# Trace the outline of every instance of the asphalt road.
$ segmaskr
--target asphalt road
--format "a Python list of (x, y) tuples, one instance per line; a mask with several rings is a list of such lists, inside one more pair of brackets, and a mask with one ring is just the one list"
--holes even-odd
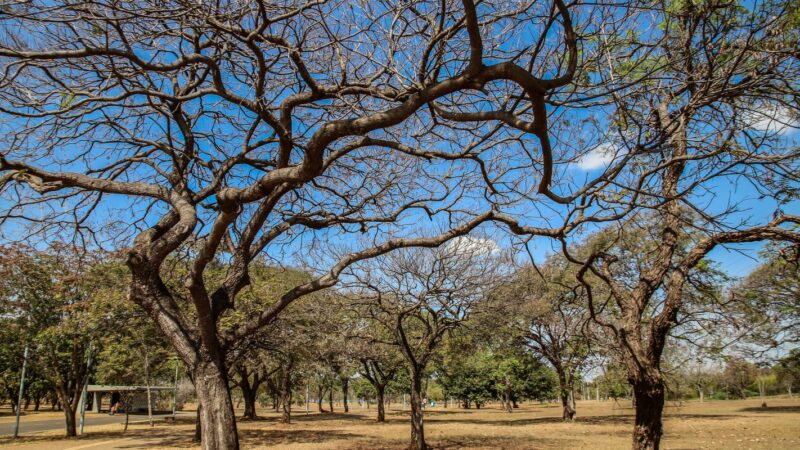
[[(20, 420), (20, 434), (22, 435), (46, 431), (65, 429), (65, 422), (63, 418), (53, 419), (38, 420), (34, 417), (27, 419), (23, 416)], [(121, 414), (113, 416), (103, 413), (87, 413), (85, 417), (85, 426), (104, 425), (119, 423), (120, 426), (124, 425), (125, 415)], [(0, 436), (13, 434), (14, 426), (14, 421), (4, 423), (0, 423)], [(137, 414), (130, 415), (130, 423), (143, 421), (147, 421), (147, 415)], [(153, 415), (155, 420), (162, 421), (164, 417), (172, 415), (170, 414)]]

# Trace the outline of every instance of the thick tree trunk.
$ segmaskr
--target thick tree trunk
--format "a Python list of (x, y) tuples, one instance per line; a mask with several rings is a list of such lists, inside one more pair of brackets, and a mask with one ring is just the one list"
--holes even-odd
[(242, 382), (240, 385), (240, 389), (242, 393), (242, 398), (244, 402), (244, 408), (243, 419), (255, 420), (258, 418), (256, 411), (257, 392), (251, 387), (249, 382)]
[(280, 421), (283, 423), (287, 424), (291, 423), (291, 389), (286, 393), (284, 394), (284, 398), (282, 402), (282, 413)]
[[(196, 418), (195, 429), (194, 442), (200, 442), (202, 438), (202, 426), (201, 422), (202, 408), (198, 403)], [(126, 417), (127, 415), (128, 408), (126, 408)], [(127, 419), (126, 421), (126, 430), (127, 428)]]
[(323, 402), (324, 392), (325, 392), (323, 388), (318, 388), (317, 402), (318, 410), (319, 413), (322, 413), (326, 412), (323, 407)]
[(195, 384), (198, 400), (201, 407), (200, 413), (201, 423), (201, 443), (203, 450), (238, 450), (238, 436), (235, 415), (227, 380), (227, 371), (217, 364), (210, 362), (202, 362), (194, 369), (192, 378)]
[(242, 394), (242, 400), (244, 403), (243, 419), (254, 420), (258, 419), (256, 411), (256, 403), (260, 386), (264, 379), (260, 377), (258, 373), (253, 374), (252, 383), (250, 377), (251, 373), (245, 366), (239, 366), (236, 371), (240, 380), (238, 385)]
[(574, 399), (572, 395), (572, 387), (567, 378), (567, 374), (562, 370), (557, 370), (559, 381), (559, 392), (562, 405), (562, 419), (565, 421), (573, 421), (576, 413)]
[(328, 400), (330, 412), (333, 413), (334, 411), (334, 404), (333, 397), (334, 391), (332, 386), (328, 393)]
[(503, 394), (502, 399), (502, 405), (505, 411), (512, 414), (513, 410), (509, 394), (506, 390)]
[(291, 374), (292, 366), (291, 364), (284, 368), (281, 380), (282, 411), (281, 422), (287, 424), (291, 422), (291, 407), (292, 397)]
[(651, 379), (639, 380), (633, 384), (634, 397), (636, 401), (636, 415), (632, 449), (637, 450), (658, 450), (663, 432), (662, 417), (665, 391), (662, 379)]
[(413, 450), (426, 450), (427, 447), (424, 436), (423, 406), (422, 389), (422, 385), (419, 373), (412, 373), (411, 400), (411, 441), (410, 448)]
[(251, 390), (247, 392), (242, 391), (243, 396), (244, 406), (243, 418), (245, 419), (254, 420), (258, 418), (256, 411), (256, 393)]
[[(76, 415), (76, 410), (68, 406), (64, 408), (66, 437), (73, 437), (77, 436)], [(64, 404), (68, 404), (65, 401)]]
[(349, 383), (349, 379), (346, 377), (342, 377), (341, 379), (343, 398), (343, 408), (345, 413), (349, 412), (348, 397)]
[(573, 421), (576, 413), (572, 396), (571, 392), (562, 388), (560, 394), (562, 405), (562, 419), (565, 421)]
[(382, 385), (375, 386), (377, 394), (377, 422), (385, 422), (385, 409), (384, 405), (385, 391), (385, 387), (386, 386)]
[[(75, 401), (71, 401), (68, 395), (68, 391), (66, 387), (56, 387), (56, 393), (62, 406), (65, 419), (65, 429), (67, 437), (73, 437), (77, 436), (76, 413), (78, 406), (78, 402), (76, 398)], [(19, 407), (22, 405), (16, 405)]]

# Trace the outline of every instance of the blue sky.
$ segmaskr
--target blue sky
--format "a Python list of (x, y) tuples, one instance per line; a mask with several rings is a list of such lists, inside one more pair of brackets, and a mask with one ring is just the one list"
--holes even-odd
[[(724, 205), (731, 201), (742, 207), (741, 218), (752, 217), (753, 223), (762, 223), (772, 216), (776, 205), (768, 200), (758, 200), (758, 193), (750, 186), (732, 179), (714, 185), (714, 198), (707, 198), (712, 207), (716, 204)], [(561, 165), (560, 171), (579, 182), (582, 177), (599, 175), (607, 163), (612, 159), (615, 148), (600, 134), (608, 132), (609, 126), (602, 130), (595, 130), (593, 135), (586, 137), (587, 141), (596, 143), (594, 149), (581, 157), (574, 163)], [(201, 117), (195, 125), (198, 132), (207, 133), (200, 144), (199, 159), (206, 161), (211, 157), (217, 157), (211, 142), (219, 142), (233, 146), (241, 143), (241, 136), (224, 136), (231, 130), (230, 126), (221, 125), (206, 117)], [(732, 274), (739, 275), (745, 273), (758, 263), (754, 260), (761, 245), (754, 244), (737, 247), (738, 251), (719, 248), (711, 256)], [(127, 199), (117, 196), (109, 196), (109, 200), (98, 209), (93, 220), (98, 224), (119, 218), (123, 223), (128, 215), (132, 217), (143, 208), (145, 203), (139, 199)], [(302, 239), (290, 241), (271, 256), (288, 265), (297, 265), (297, 255), (304, 256), (304, 246), (308, 244), (310, 236), (318, 236), (321, 241), (328, 239), (341, 239), (344, 244), (354, 243), (356, 239), (351, 235), (316, 233), (307, 233)], [(797, 131), (779, 123), (789, 119), (776, 110), (775, 117), (753, 117), (753, 127), (768, 132), (778, 132), (786, 139), (796, 143)], [(537, 28), (530, 24), (531, 28), (516, 32), (505, 30), (511, 36), (494, 49), (489, 45), (493, 36), (486, 35), (486, 52), (509, 51), (516, 45), (527, 45), (525, 41), (531, 41), (536, 34)], [(533, 216), (544, 221), (551, 210), (554, 216), (562, 210), (559, 206), (543, 202), (529, 207)], [(541, 261), (546, 255), (555, 251), (552, 243), (545, 239), (537, 239), (532, 247), (535, 257)], [(553, 144), (567, 154), (574, 149), (568, 147), (569, 141), (582, 139), (582, 129), (578, 129), (578, 133), (564, 133), (564, 141)], [(401, 52), (399, 57), (407, 59), (398, 65), (409, 71), (406, 75), (413, 78), (413, 72), (416, 67), (413, 51)], [(432, 226), (421, 213), (409, 213), (404, 218), (404, 223), (410, 226), (427, 224)], [(0, 135), (12, 135), (19, 123), (0, 124)], [(251, 87), (245, 83), (238, 84), (229, 79), (234, 85), (233, 91), (246, 96)], [(570, 118), (579, 120), (591, 115), (602, 116), (602, 111), (572, 113)], [(297, 120), (295, 132), (301, 134), (315, 131), (305, 126), (302, 120)], [(8, 236), (20, 235), (21, 230), (12, 224), (2, 230)], [(98, 151), (92, 164), (101, 165), (108, 154)], [(538, 144), (533, 136), (526, 136), (533, 152), (538, 152)], [(56, 155), (70, 156), (73, 148), (59, 148)], [(276, 103), (292, 92), (288, 88), (273, 99)], [(218, 108), (227, 113), (233, 105), (222, 104), (206, 108)], [(160, 126), (156, 117), (144, 127), (156, 129)], [(799, 212), (796, 203), (784, 207), (785, 212)], [(494, 232), (491, 227), (484, 227), (482, 231), (490, 236), (501, 235)], [(598, 129), (608, 124), (609, 117), (600, 117)], [(232, 115), (240, 114), (245, 120), (248, 114), (239, 109), (233, 109)], [(341, 26), (355, 26), (344, 22), (352, 16), (342, 15)], [(147, 224), (152, 224), (159, 215), (153, 214), (148, 217)], [(386, 50), (379, 45), (377, 49), (379, 57), (386, 54)], [(6, 208), (10, 206), (6, 200), (0, 199), (0, 208)], [(139, 132), (158, 134), (158, 130), (143, 129)], [(549, 33), (555, 38), (559, 32), (555, 26)], [(507, 239), (499, 237), (500, 245), (508, 245)], [(30, 34), (31, 43), (36, 43), (37, 36)], [(330, 74), (321, 72), (314, 76), (325, 77)], [(241, 177), (232, 184), (245, 183)], [(358, 17), (364, 11), (357, 11), (352, 17)], [(140, 50), (140, 56), (146, 55), (148, 51)], [(538, 174), (534, 173), (530, 178), (535, 181)], [(492, 61), (491, 55), (487, 55), (487, 63)], [(542, 207), (542, 211), (532, 211), (536, 207)], [(164, 83), (165, 89), (169, 91), (169, 83)], [(542, 225), (531, 220), (530, 225)], [(51, 161), (41, 161), (45, 166)], [(488, 8), (491, 4), (486, 3), (482, 6)], [(575, 143), (575, 148), (584, 146)], [(390, 20), (388, 15), (382, 20)], [(52, 205), (56, 210), (60, 205)], [(169, 60), (169, 54), (164, 55)], [(592, 144), (586, 144), (589, 149)]]

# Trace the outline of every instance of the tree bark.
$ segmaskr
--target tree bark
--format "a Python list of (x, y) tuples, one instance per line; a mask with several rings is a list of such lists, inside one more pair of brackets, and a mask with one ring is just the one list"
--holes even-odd
[[(198, 403), (198, 407), (196, 413), (195, 433), (194, 438), (194, 442), (200, 442), (202, 438), (201, 410), (202, 408)], [(126, 419), (126, 431), (127, 429), (127, 417)], [(126, 416), (128, 409), (126, 407)]]
[(384, 405), (385, 391), (385, 385), (380, 384), (375, 386), (377, 394), (377, 417), (376, 422), (385, 422), (385, 409)]
[(228, 386), (227, 371), (217, 363), (207, 362), (201, 362), (194, 369), (192, 378), (195, 382), (195, 386), (200, 407), (201, 429), (201, 445), (203, 450), (237, 450), (239, 446), (235, 415), (230, 393)]
[(292, 396), (291, 375), (292, 365), (288, 364), (283, 371), (281, 381), (282, 411), (281, 422), (286, 424), (291, 423), (291, 408)]
[(334, 411), (334, 402), (333, 400), (334, 390), (332, 386), (328, 392), (328, 400), (330, 412), (333, 413)]
[(576, 413), (575, 409), (574, 400), (572, 397), (572, 388), (571, 384), (568, 380), (566, 372), (558, 368), (557, 373), (559, 381), (559, 392), (562, 405), (562, 419), (565, 421), (573, 421)]
[(240, 387), (242, 394), (242, 398), (244, 402), (244, 412), (242, 417), (243, 419), (256, 420), (258, 417), (256, 413), (256, 407), (257, 395), (255, 391), (251, 389), (248, 382), (248, 384), (246, 388), (243, 383)]
[(345, 413), (349, 412), (348, 398), (349, 382), (349, 378), (345, 377), (341, 377), (340, 380), (342, 385), (343, 401), (343, 409)]
[(412, 372), (411, 401), (411, 443), (410, 448), (414, 450), (426, 450), (427, 447), (424, 436), (424, 430), (422, 390), (422, 386), (420, 374), (416, 371)]
[[(77, 436), (76, 415), (78, 404), (78, 398), (75, 398), (74, 401), (70, 401), (67, 388), (56, 388), (59, 401), (62, 405), (65, 419), (65, 429), (67, 437), (73, 437)], [(16, 406), (20, 408), (20, 405)]]
[[(242, 418), (252, 420), (258, 419), (256, 409), (256, 405), (259, 389), (264, 379), (257, 371), (253, 374), (251, 382), (251, 372), (245, 365), (241, 365), (236, 368), (239, 379), (238, 386), (242, 394), (242, 399), (244, 403), (244, 412)], [(277, 412), (277, 405), (275, 409)]]
[(68, 406), (64, 408), (65, 422), (66, 427), (65, 428), (67, 437), (73, 437), (77, 436), (76, 415), (75, 410)]
[(510, 396), (508, 390), (503, 391), (502, 400), (502, 405), (504, 409), (507, 413), (512, 413), (513, 409), (511, 403)]
[(318, 413), (322, 413), (326, 412), (323, 407), (324, 388), (320, 387), (319, 387), (317, 391), (318, 391), (317, 399)]
[(665, 395), (663, 379), (650, 377), (635, 381), (633, 385), (634, 397), (636, 401), (636, 414), (632, 449), (637, 450), (658, 450), (663, 432), (662, 417)]

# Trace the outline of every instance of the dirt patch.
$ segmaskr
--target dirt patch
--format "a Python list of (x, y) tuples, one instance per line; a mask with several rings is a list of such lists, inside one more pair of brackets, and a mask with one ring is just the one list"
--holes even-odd
[[(526, 403), (512, 413), (506, 413), (496, 405), (479, 410), (446, 409), (438, 408), (428, 410), (425, 419), (427, 441), (436, 449), (608, 449), (629, 448), (633, 414), (632, 408), (612, 402), (583, 401), (578, 403), (577, 420), (572, 423), (561, 422), (559, 405)], [(665, 412), (665, 435), (661, 447), (672, 449), (781, 449), (800, 448), (800, 399), (770, 398), (767, 408), (761, 408), (759, 400), (688, 402), (668, 405)], [(356, 406), (350, 414), (334, 413), (305, 415), (304, 411), (297, 411), (291, 424), (278, 423), (278, 414), (265, 410), (258, 412), (262, 420), (239, 422), (239, 429), (242, 447), (248, 449), (336, 449), (351, 450), (374, 449), (398, 450), (406, 448), (410, 433), (407, 412), (401, 411), (398, 404), (387, 410), (387, 423), (374, 422), (375, 409), (363, 409)], [(113, 426), (89, 427), (86, 435), (78, 441), (61, 439), (58, 433), (43, 434), (14, 441), (9, 438), (0, 438), (0, 446), (11, 445), (26, 449), (49, 448), (67, 449), (89, 442), (113, 439), (126, 439), (102, 447), (110, 448), (198, 448), (192, 440), (194, 428), (192, 420), (184, 419), (174, 423), (159, 423), (154, 429), (142, 423), (134, 425), (125, 434)]]

